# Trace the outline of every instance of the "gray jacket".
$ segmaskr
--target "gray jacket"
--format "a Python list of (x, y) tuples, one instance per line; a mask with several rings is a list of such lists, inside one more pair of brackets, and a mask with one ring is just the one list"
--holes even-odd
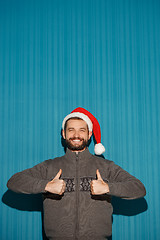
[[(88, 149), (77, 154), (68, 150), (64, 156), (53, 159), (47, 160), (31, 168), (15, 174), (10, 179), (7, 184), (8, 188), (16, 192), (30, 194), (43, 193), (44, 219), (44, 225), (46, 236), (50, 239), (58, 240), (59, 239), (71, 240), (75, 239), (82, 240), (97, 239), (95, 240), (107, 239), (112, 233), (112, 214), (111, 195), (123, 198), (134, 199), (143, 197), (146, 193), (143, 184), (137, 179), (111, 161), (92, 155)], [(66, 182), (66, 190), (62, 196), (51, 194), (44, 191), (46, 184), (55, 177), (60, 168), (62, 169), (62, 174), (61, 178)], [(96, 171), (98, 168), (104, 181), (108, 183), (110, 191), (110, 194), (98, 195), (91, 195), (90, 190), (90, 184), (91, 180), (96, 179)]]

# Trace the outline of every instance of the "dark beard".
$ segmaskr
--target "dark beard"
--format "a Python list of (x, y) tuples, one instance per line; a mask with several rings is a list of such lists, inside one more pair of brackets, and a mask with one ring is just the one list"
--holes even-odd
[(69, 140), (71, 139), (67, 140), (68, 139), (65, 140), (66, 146), (67, 148), (73, 151), (80, 151), (85, 149), (88, 145), (88, 140), (84, 140), (84, 138), (81, 145), (77, 146), (72, 145), (71, 141)]

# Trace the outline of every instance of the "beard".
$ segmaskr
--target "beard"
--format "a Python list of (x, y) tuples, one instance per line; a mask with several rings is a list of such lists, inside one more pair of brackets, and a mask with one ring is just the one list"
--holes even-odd
[[(81, 138), (69, 138), (71, 139), (67, 139), (65, 140), (66, 144), (66, 147), (71, 150), (74, 151), (79, 151), (84, 150), (87, 146), (88, 148), (88, 142), (90, 141), (86, 140), (85, 140)], [(70, 141), (74, 140), (76, 140), (74, 139), (81, 140), (82, 141), (80, 145), (76, 145), (72, 144), (72, 142)]]

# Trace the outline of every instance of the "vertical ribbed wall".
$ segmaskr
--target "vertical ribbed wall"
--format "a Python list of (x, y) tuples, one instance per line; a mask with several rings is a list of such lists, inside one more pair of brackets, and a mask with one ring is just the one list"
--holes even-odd
[[(102, 141), (106, 148), (105, 157), (113, 161), (137, 177), (145, 184), (147, 191), (146, 200), (149, 208), (141, 214), (133, 216), (114, 215), (113, 230), (113, 239), (124, 240), (158, 240), (160, 235), (160, 210), (159, 203), (160, 195), (159, 178), (160, 162), (160, 110), (160, 1), (156, 0), (71, 0), (50, 0), (46, 1), (30, 0), (19, 1), (1, 0), (0, 5), (0, 163), (1, 195), (2, 201), (0, 207), (0, 240), (42, 239), (41, 228), (41, 218), (40, 209), (36, 207), (36, 202), (33, 207), (29, 197), (27, 205), (23, 204), (24, 198), (7, 192), (6, 181), (16, 172), (32, 166), (46, 159), (62, 155), (64, 153), (61, 143), (60, 129), (63, 118), (78, 105), (84, 107), (93, 113), (99, 120), (102, 131)], [(89, 149), (93, 154), (93, 143)]]

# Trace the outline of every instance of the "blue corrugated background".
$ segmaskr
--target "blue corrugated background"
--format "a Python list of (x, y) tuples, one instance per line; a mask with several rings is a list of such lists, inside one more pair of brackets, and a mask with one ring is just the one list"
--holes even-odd
[[(159, 178), (160, 162), (160, 114), (159, 110), (160, 94), (160, 0), (154, 0), (50, 0), (44, 1), (32, 0), (0, 0), (0, 184), (1, 201), (0, 208), (0, 240), (25, 240), (32, 239), (37, 240), (42, 239), (41, 210), (39, 197), (17, 195), (7, 191), (6, 182), (14, 173), (32, 166), (46, 159), (60, 156), (64, 153), (61, 143), (60, 129), (63, 118), (75, 108), (79, 106), (84, 107), (93, 113), (99, 120), (102, 131), (102, 141), (106, 148), (105, 157), (113, 161), (141, 180), (146, 187), (147, 195), (143, 200), (129, 202), (125, 201), (114, 200), (115, 206), (113, 221), (113, 239), (124, 240), (160, 240), (160, 210), (159, 203), (160, 195)], [(89, 148), (93, 154), (93, 142)]]

